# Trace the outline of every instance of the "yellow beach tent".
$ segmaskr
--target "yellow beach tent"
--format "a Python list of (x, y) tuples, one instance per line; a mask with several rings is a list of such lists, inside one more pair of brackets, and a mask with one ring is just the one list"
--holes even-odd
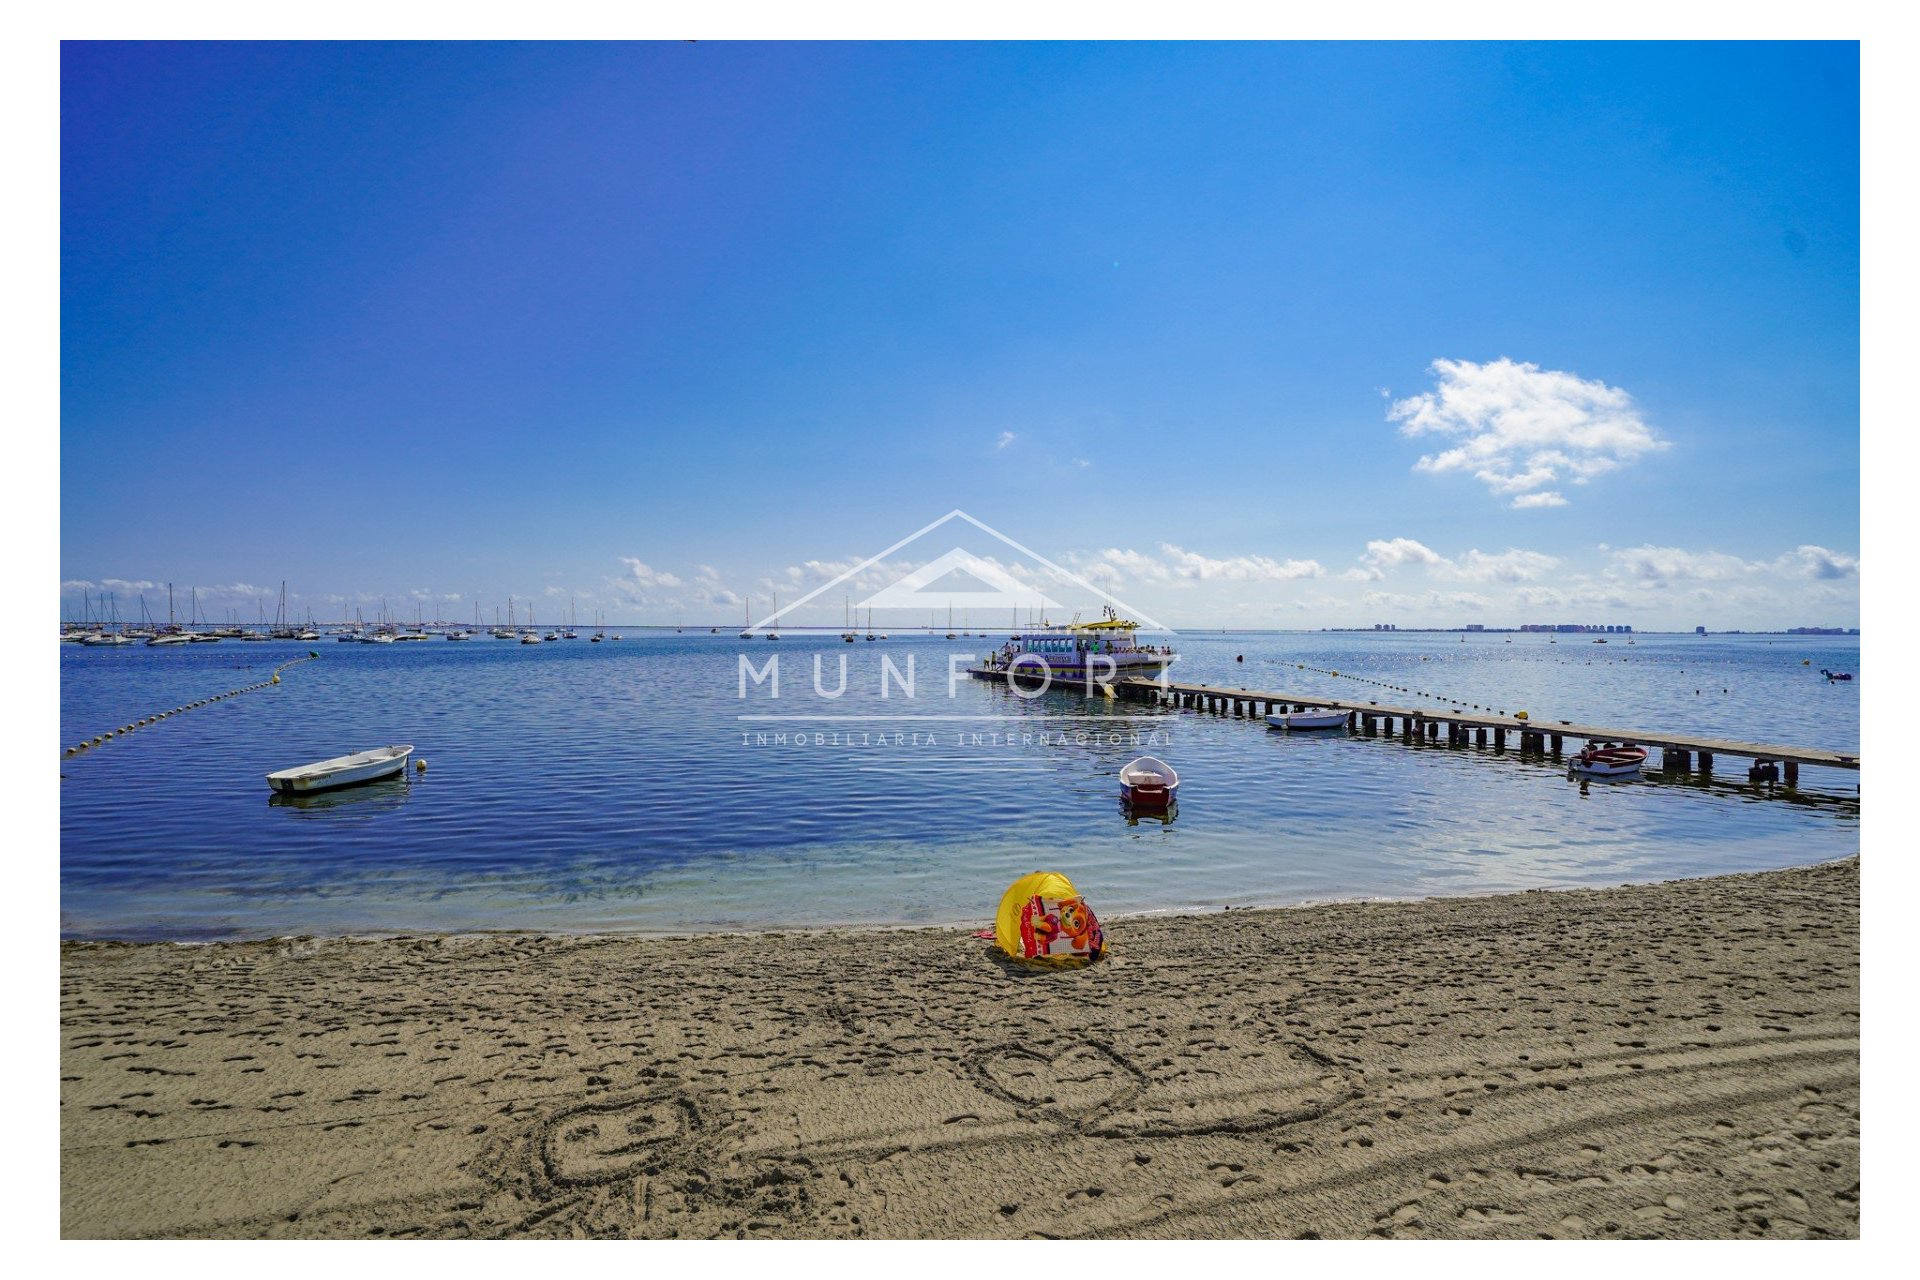
[(1062, 966), (1084, 965), (1099, 957), (1104, 949), (1104, 934), (1092, 910), (1065, 876), (1054, 872), (1036, 872), (1016, 880), (1004, 893), (996, 916), (995, 941), (1008, 957), (1033, 963)]

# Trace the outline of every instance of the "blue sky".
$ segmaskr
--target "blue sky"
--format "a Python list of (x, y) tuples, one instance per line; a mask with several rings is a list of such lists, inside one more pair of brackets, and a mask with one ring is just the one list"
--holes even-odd
[(739, 617), (741, 597), (802, 591), (958, 506), (1175, 625), (1291, 626), (1605, 621), (1656, 627), (1857, 624), (1859, 604), (1859, 80), (1855, 45), (1470, 45), (1170, 44), (68, 45), (62, 50), (62, 612), (97, 588), (163, 605), (167, 580), (244, 619), (281, 580), (320, 617), (430, 595), (451, 616), (529, 596), (632, 622)]

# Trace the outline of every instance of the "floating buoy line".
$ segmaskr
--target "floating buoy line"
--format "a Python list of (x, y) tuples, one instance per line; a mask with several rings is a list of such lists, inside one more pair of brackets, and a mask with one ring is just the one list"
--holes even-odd
[(71, 757), (98, 747), (111, 740), (159, 723), (168, 718), (249, 692), (279, 684), (281, 672), (300, 663), (317, 659), (319, 655), (317, 651), (309, 651), (308, 656), (291, 660), (276, 667), (267, 680), (243, 686), (193, 701), (178, 707), (143, 718), (64, 748), (62, 757)]
[[(1506, 711), (1460, 699), (1444, 697), (1430, 692), (1336, 670), (1320, 668), (1296, 661), (1296, 668), (1335, 678), (1351, 680), (1374, 686), (1384, 691), (1402, 693), (1446, 703), (1455, 708), (1468, 708), (1498, 715), (1507, 715)], [(1524, 719), (1528, 718), (1525, 712), (1513, 713), (1517, 718)]]
[[(1326, 669), (1295, 661), (1295, 668), (1335, 678), (1347, 679), (1374, 686), (1385, 691), (1396, 692), (1447, 703), (1454, 708), (1467, 708), (1502, 715), (1509, 714), (1489, 705), (1475, 704), (1459, 699), (1449, 698), (1426, 691), (1332, 669)], [(1512, 713), (1519, 719), (1528, 718), (1525, 712)], [(1430, 657), (1422, 656), (1421, 661), (1430, 661)], [(1810, 665), (1809, 661), (1803, 659), (1801, 665)], [(1723, 688), (1723, 694), (1731, 691)], [(1695, 689), (1696, 696), (1702, 691)], [(1679, 672), (1684, 675), (1684, 668)]]

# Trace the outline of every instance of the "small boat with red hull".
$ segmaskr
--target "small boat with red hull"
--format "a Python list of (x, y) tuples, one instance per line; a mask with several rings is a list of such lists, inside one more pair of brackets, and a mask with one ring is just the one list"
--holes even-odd
[(1120, 769), (1121, 797), (1130, 805), (1139, 810), (1154, 810), (1168, 808), (1174, 801), (1179, 781), (1176, 771), (1163, 761), (1150, 756), (1137, 759)]
[(1598, 776), (1618, 776), (1638, 772), (1649, 754), (1644, 748), (1613, 743), (1590, 744), (1568, 760), (1572, 771)]

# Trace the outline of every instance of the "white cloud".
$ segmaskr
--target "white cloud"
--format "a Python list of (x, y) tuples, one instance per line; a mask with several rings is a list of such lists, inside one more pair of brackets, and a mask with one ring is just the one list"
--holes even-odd
[(1364, 559), (1368, 564), (1378, 569), (1387, 569), (1409, 564), (1433, 565), (1445, 562), (1443, 556), (1416, 540), (1404, 538), (1369, 541)]
[(1695, 552), (1680, 548), (1648, 545), (1612, 550), (1606, 577), (1664, 589), (1675, 583), (1731, 583), (1751, 579), (1811, 579), (1823, 582), (1836, 582), (1859, 577), (1859, 557), (1810, 544), (1803, 544), (1770, 560), (1752, 560), (1716, 551)]
[(1090, 469), (1093, 465), (1091, 461), (1082, 457), (1076, 457), (1071, 460), (1075, 466), (1081, 469)]
[(999, 435), (993, 447), (995, 452), (1003, 451), (1017, 439), (1016, 433), (1009, 431), (1003, 431)]
[(1441, 359), (1429, 366), (1438, 380), (1434, 390), (1391, 403), (1387, 415), (1406, 436), (1437, 435), (1459, 441), (1451, 447), (1419, 458), (1415, 469), (1435, 473), (1468, 470), (1495, 494), (1512, 497), (1512, 506), (1524, 509), (1566, 505), (1566, 498), (1548, 486), (1566, 480), (1577, 486), (1668, 445), (1649, 428), (1626, 391), (1599, 382), (1503, 357), (1487, 364)]
[(682, 585), (681, 579), (669, 572), (657, 571), (641, 560), (631, 557), (618, 557), (628, 568), (628, 576), (636, 585), (674, 588)]
[(1486, 610), (1491, 603), (1486, 596), (1468, 592), (1443, 592), (1431, 589), (1418, 595), (1380, 591), (1369, 591), (1362, 594), (1359, 602), (1376, 610), (1385, 609), (1412, 611), (1429, 611), (1439, 609), (1454, 611), (1465, 610), (1478, 612)]
[(1834, 580), (1857, 576), (1859, 571), (1859, 561), (1857, 557), (1835, 552), (1819, 546), (1804, 544), (1776, 560), (1776, 567), (1781, 571), (1817, 579)]
[(1324, 571), (1319, 562), (1309, 559), (1288, 559), (1283, 561), (1257, 555), (1249, 555), (1216, 559), (1163, 542), (1162, 551), (1168, 556), (1178, 577), (1201, 580), (1254, 581), (1287, 581), (1321, 576)]
[(1640, 547), (1615, 550), (1611, 554), (1612, 565), (1606, 571), (1608, 577), (1659, 586), (1681, 581), (1728, 581), (1741, 578), (1761, 570), (1765, 566), (1735, 556), (1714, 551), (1695, 552), (1681, 548), (1644, 545)]
[(1503, 553), (1491, 554), (1471, 549), (1456, 561), (1447, 575), (1473, 581), (1523, 582), (1537, 579), (1560, 563), (1556, 557), (1528, 550), (1512, 548)]
[(1346, 571), (1341, 576), (1350, 581), (1368, 581), (1382, 579), (1388, 571), (1407, 566), (1421, 566), (1431, 577), (1449, 580), (1517, 583), (1536, 579), (1560, 563), (1556, 557), (1537, 552), (1515, 548), (1496, 554), (1473, 549), (1452, 560), (1415, 540), (1406, 538), (1369, 541), (1360, 567)]
[(1569, 590), (1545, 586), (1524, 586), (1512, 592), (1512, 600), (1518, 605), (1531, 609), (1594, 608), (1623, 609), (1629, 607), (1626, 597), (1618, 592), (1598, 591), (1584, 586)]
[(1185, 585), (1207, 581), (1265, 582), (1296, 580), (1324, 576), (1324, 568), (1312, 559), (1278, 559), (1257, 555), (1214, 558), (1167, 543), (1160, 543), (1158, 555), (1129, 549), (1109, 548), (1075, 560), (1089, 580), (1106, 583), (1130, 581), (1164, 585)]
[[(806, 589), (850, 574), (837, 590), (861, 597), (885, 589), (924, 566), (926, 561), (907, 560), (879, 561), (864, 566), (861, 559), (849, 558), (838, 560), (809, 560), (780, 569), (785, 581), (769, 578), (760, 579), (762, 586), (778, 590)], [(981, 564), (1002, 570), (1020, 582), (1036, 583), (1053, 578), (1052, 571), (1028, 565), (1018, 560), (1003, 560), (987, 553), (974, 556)], [(828, 601), (822, 601), (818, 607), (825, 607), (829, 602), (837, 610), (841, 596), (837, 594)]]

